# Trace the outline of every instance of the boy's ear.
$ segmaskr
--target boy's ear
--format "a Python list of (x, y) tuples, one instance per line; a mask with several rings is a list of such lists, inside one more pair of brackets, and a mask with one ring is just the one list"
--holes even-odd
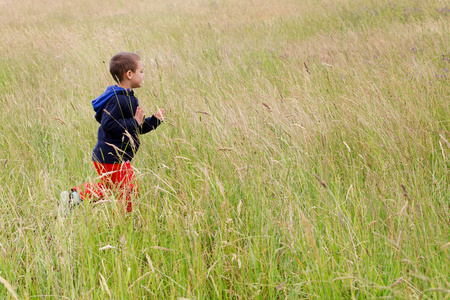
[(132, 71), (130, 70), (128, 70), (125, 75), (130, 81), (132, 78)]

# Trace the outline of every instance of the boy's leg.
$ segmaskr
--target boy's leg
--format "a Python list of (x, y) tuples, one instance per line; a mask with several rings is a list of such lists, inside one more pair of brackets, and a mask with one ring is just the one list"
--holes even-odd
[(136, 198), (138, 194), (138, 186), (135, 174), (129, 162), (127, 162), (126, 165), (126, 179), (124, 183), (126, 191), (127, 211), (127, 212), (131, 212), (132, 210), (132, 198)]
[(90, 183), (88, 182), (74, 188), (72, 189), (77, 191), (80, 197), (83, 201), (87, 199), (93, 199), (96, 201), (101, 199), (104, 198), (105, 194), (105, 189), (103, 183)]
[(130, 162), (125, 162), (121, 164), (120, 169), (118, 173), (115, 174), (119, 175), (116, 178), (118, 185), (119, 191), (118, 195), (126, 204), (126, 208), (127, 212), (132, 212), (132, 197), (137, 195), (138, 190), (136, 181), (135, 174), (131, 166)]
[[(105, 192), (105, 186), (102, 179), (102, 181), (98, 183), (96, 183), (88, 182), (76, 187), (71, 190), (73, 190), (77, 191), (81, 199), (82, 200), (89, 199), (93, 198), (96, 201), (104, 198), (106, 193)], [(104, 166), (105, 164), (94, 162), (94, 165), (98, 174), (102, 177), (103, 173), (107, 172), (107, 167)]]

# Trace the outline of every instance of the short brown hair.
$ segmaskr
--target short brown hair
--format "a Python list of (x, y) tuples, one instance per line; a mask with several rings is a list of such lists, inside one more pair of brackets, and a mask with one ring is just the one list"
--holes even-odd
[(109, 65), (110, 72), (114, 80), (118, 83), (122, 81), (125, 73), (130, 70), (133, 72), (135, 72), (138, 66), (138, 61), (142, 59), (140, 57), (138, 54), (131, 52), (119, 52), (114, 55), (111, 59)]

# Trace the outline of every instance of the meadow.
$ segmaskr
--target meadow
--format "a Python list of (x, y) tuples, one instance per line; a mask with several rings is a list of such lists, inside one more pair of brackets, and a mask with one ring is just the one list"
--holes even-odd
[[(0, 0), (0, 299), (450, 299), (450, 3), (437, 0), (247, 0), (160, 0), (114, 1)], [(113, 195), (100, 203), (85, 203), (63, 219), (57, 217), (58, 193), (85, 182), (98, 180), (91, 158), (98, 128), (90, 102), (113, 83), (108, 72), (108, 61), (117, 51), (135, 51), (143, 58), (146, 76), (143, 87), (135, 91), (147, 116), (165, 107), (167, 121), (155, 131), (141, 137), (141, 147), (132, 163), (138, 175), (140, 193), (130, 214), (124, 214)]]

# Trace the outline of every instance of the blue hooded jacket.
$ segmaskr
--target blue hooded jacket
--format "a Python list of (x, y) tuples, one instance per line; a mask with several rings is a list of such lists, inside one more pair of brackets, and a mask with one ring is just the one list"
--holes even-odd
[(101, 113), (99, 113), (103, 108), (106, 103), (112, 96), (118, 94), (116, 93), (124, 91), (126, 90), (116, 85), (112, 86), (108, 86), (104, 93), (92, 101), (93, 108), (96, 113), (95, 117), (98, 122), (101, 123)]
[(91, 102), (96, 113), (95, 118), (100, 124), (98, 131), (97, 142), (93, 150), (92, 159), (97, 162), (104, 163), (121, 163), (125, 161), (131, 161), (138, 149), (140, 144), (138, 134), (144, 134), (156, 128), (161, 122), (156, 117), (152, 116), (145, 119), (141, 127), (134, 117), (139, 103), (132, 90), (126, 90), (116, 85), (108, 87), (104, 93)]

